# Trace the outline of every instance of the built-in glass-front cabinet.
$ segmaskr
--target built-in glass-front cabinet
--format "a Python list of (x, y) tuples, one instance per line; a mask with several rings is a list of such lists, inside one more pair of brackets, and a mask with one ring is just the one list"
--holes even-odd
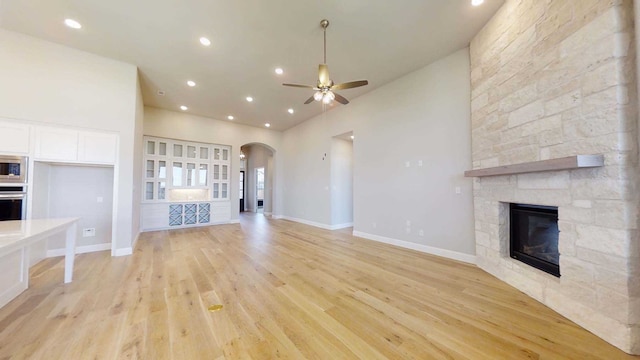
[(221, 145), (197, 143), (150, 137), (144, 137), (144, 168), (143, 201), (152, 202), (229, 200), (230, 194), (230, 168), (231, 164), (230, 147)]

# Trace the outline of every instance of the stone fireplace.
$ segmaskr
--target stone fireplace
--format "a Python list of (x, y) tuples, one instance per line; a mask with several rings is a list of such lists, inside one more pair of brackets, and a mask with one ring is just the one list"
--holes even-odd
[[(477, 264), (483, 269), (545, 304), (626, 352), (640, 354), (640, 249), (638, 245), (638, 219), (639, 191), (637, 90), (632, 1), (562, 0), (506, 0), (505, 4), (472, 42), (470, 49), (472, 92), (472, 149), (474, 185), (474, 206)], [(531, 204), (558, 207), (558, 242), (560, 278), (511, 258), (509, 248), (509, 203)], [(553, 163), (557, 160), (582, 155), (601, 155), (602, 166), (556, 168), (537, 165)], [(513, 172), (485, 172), (506, 167), (518, 170)]]

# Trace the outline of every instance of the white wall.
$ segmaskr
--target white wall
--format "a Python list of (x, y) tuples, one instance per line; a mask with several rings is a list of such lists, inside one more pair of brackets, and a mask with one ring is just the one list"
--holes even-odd
[(331, 146), (331, 221), (331, 225), (340, 227), (349, 226), (353, 223), (353, 142), (338, 138), (333, 138)]
[(127, 253), (132, 243), (132, 218), (138, 217), (133, 208), (134, 127), (136, 122), (137, 80), (137, 70), (135, 66), (112, 60), (20, 34), (0, 29), (0, 113), (0, 117), (19, 120), (118, 132), (120, 141), (117, 174), (117, 193), (115, 197), (117, 213), (116, 253)]
[[(49, 168), (46, 172), (50, 175), (47, 180), (48, 190), (48, 200), (46, 216), (56, 218), (79, 217), (76, 247), (81, 248), (101, 244), (110, 244), (112, 239), (113, 176), (114, 172), (112, 167), (71, 166), (59, 165), (49, 165), (43, 164), (35, 169)], [(64, 250), (64, 235), (57, 239), (48, 241), (48, 250)], [(82, 237), (82, 230), (86, 228), (96, 228), (96, 233), (95, 237)], [(98, 197), (102, 197), (102, 202), (98, 202)], [(34, 174), (40, 178), (40, 175)]]
[[(149, 107), (145, 107), (144, 130), (144, 135), (170, 138), (190, 141), (228, 145), (232, 146), (231, 185), (231, 220), (237, 220), (239, 212), (239, 195), (240, 147), (245, 144), (256, 143), (266, 144), (274, 150), (274, 170), (273, 209), (274, 215), (280, 214), (282, 206), (280, 194), (282, 190), (282, 167), (283, 161), (279, 161), (282, 134), (281, 132), (242, 125), (225, 120), (224, 121)], [(142, 182), (141, 178), (137, 178), (137, 184)], [(250, 177), (249, 170), (245, 176)]]
[[(392, 240), (408, 246), (425, 250), (441, 249), (452, 254), (461, 254), (469, 261), (475, 250), (473, 227), (472, 181), (463, 177), (463, 172), (471, 167), (470, 138), (470, 81), (468, 49), (463, 49), (354, 100), (347, 106), (340, 106), (285, 132), (283, 138), (285, 175), (284, 216), (331, 226), (330, 163), (325, 154), (330, 155), (332, 137), (350, 131), (354, 132), (354, 232), (384, 241)], [(455, 194), (456, 187), (460, 187), (461, 194)], [(348, 98), (348, 90), (342, 94)], [(424, 236), (419, 235), (420, 230), (424, 231)], [(321, 106), (315, 103), (309, 106)]]

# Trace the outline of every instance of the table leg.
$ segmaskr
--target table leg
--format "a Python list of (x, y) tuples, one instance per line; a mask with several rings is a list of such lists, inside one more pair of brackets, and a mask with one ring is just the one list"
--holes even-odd
[(75, 252), (76, 235), (77, 227), (76, 223), (74, 223), (66, 229), (66, 235), (65, 257), (64, 278), (64, 283), (69, 283), (72, 281)]

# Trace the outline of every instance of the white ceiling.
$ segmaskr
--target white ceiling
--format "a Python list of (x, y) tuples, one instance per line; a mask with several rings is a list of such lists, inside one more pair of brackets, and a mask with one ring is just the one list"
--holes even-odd
[[(327, 60), (332, 80), (337, 83), (363, 79), (369, 80), (369, 86), (339, 92), (350, 100), (466, 46), (504, 1), (488, 0), (478, 8), (470, 5), (471, 0), (227, 0), (0, 0), (0, 27), (139, 66), (145, 105), (177, 111), (180, 105), (187, 105), (189, 113), (225, 121), (229, 113), (235, 117), (234, 122), (261, 127), (268, 121), (276, 131), (287, 129), (322, 112), (322, 104), (315, 102), (303, 106), (304, 101), (313, 94), (313, 90), (282, 87), (283, 82), (316, 85), (318, 64), (322, 62), (322, 30), (319, 23), (325, 17), (331, 24), (327, 31)], [(73, 30), (62, 25), (65, 18), (72, 18), (84, 25), (81, 30)], [(212, 46), (203, 47), (198, 40), (203, 35), (212, 40)], [(286, 73), (278, 77), (273, 70), (281, 66)], [(194, 80), (198, 86), (191, 88), (186, 85), (187, 80)], [(256, 99), (252, 104), (244, 99), (249, 95)], [(165, 90), (166, 96), (157, 96), (157, 90)], [(293, 115), (287, 113), (288, 108), (296, 109)]]

